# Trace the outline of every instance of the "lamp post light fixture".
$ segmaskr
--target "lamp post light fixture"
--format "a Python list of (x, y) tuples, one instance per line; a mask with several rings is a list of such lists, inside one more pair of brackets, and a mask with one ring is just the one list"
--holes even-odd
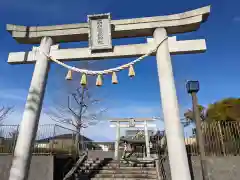
[(205, 151), (204, 146), (205, 142), (203, 136), (201, 126), (201, 121), (200, 114), (198, 106), (197, 92), (200, 90), (199, 81), (188, 81), (186, 85), (187, 92), (192, 96), (192, 100), (193, 112), (194, 119), (196, 123), (196, 134), (198, 147), (200, 155), (201, 166), (202, 172), (202, 179), (205, 180), (209, 180), (207, 169), (207, 165)]
[(198, 92), (200, 88), (199, 83), (199, 81), (188, 81), (186, 85), (187, 91), (187, 92), (191, 94), (192, 93), (197, 93)]

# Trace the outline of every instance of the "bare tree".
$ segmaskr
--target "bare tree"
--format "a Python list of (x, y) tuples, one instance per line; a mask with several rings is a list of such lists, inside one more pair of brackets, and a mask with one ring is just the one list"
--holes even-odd
[(4, 123), (3, 122), (7, 117), (13, 110), (13, 107), (6, 107), (2, 106), (0, 109), (0, 125)]
[[(13, 107), (8, 107), (2, 106), (0, 109), (0, 126), (2, 125), (3, 125), (4, 121), (7, 117), (13, 110)], [(2, 126), (2, 128), (0, 127), (0, 133), (0, 137), (3, 136), (3, 132), (4, 130)]]
[[(95, 82), (94, 85), (92, 79), (88, 78), (88, 82), (86, 86), (79, 86), (79, 82), (78, 80), (77, 85), (78, 87), (74, 89), (72, 93), (68, 92), (66, 96), (66, 100), (63, 105), (59, 104), (58, 102), (53, 109), (48, 109), (47, 115), (55, 122), (67, 125), (71, 125), (75, 130), (77, 132), (75, 136), (75, 144), (77, 152), (78, 154), (80, 151), (80, 141), (82, 150), (84, 148), (83, 139), (80, 139), (80, 137), (83, 138), (83, 136), (81, 136), (81, 130), (90, 126), (95, 125), (102, 119), (103, 119), (103, 114), (108, 110), (105, 108), (101, 108), (101, 104), (102, 100), (94, 98), (91, 92), (92, 92), (95, 86)], [(68, 89), (75, 85), (76, 87), (76, 82), (73, 80), (66, 88)], [(85, 67), (88, 67), (89, 62), (85, 63)]]
[(98, 106), (100, 102), (100, 100), (92, 98), (87, 87), (80, 87), (75, 90), (77, 91), (67, 96), (67, 107), (59, 105), (53, 110), (47, 113), (52, 120), (59, 123), (73, 126), (77, 132), (75, 138), (75, 144), (78, 152), (80, 151), (79, 146), (79, 145), (81, 141), (81, 146), (83, 150), (83, 139), (80, 139), (81, 135), (81, 130), (82, 128), (86, 128), (93, 125), (96, 125), (102, 118), (103, 113), (108, 109), (102, 108), (102, 109)]

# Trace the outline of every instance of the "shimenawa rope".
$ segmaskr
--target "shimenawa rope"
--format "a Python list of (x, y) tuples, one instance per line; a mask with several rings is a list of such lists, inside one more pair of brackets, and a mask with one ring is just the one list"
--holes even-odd
[(158, 47), (169, 37), (165, 37), (154, 49), (149, 51), (149, 52), (142, 56), (129, 63), (119, 66), (118, 67), (105, 70), (100, 71), (96, 71), (84, 69), (77, 68), (66, 64), (49, 55), (44, 52), (40, 51), (40, 50), (38, 47), (39, 52), (43, 54), (56, 63), (70, 70), (84, 74), (89, 75), (102, 75), (111, 73), (116, 72), (118, 72), (126, 68), (128, 68), (132, 65), (137, 64), (135, 63), (139, 62), (146, 57), (157, 51)]

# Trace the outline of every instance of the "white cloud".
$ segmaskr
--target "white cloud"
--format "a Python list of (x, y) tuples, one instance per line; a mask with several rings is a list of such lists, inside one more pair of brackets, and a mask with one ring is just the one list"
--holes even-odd
[(136, 113), (145, 114), (155, 114), (157, 113), (161, 110), (159, 105), (159, 107), (152, 106), (154, 107), (133, 107), (133, 111)]
[[(106, 112), (102, 121), (97, 124), (97, 125), (89, 127), (84, 130), (84, 135), (96, 141), (113, 141), (115, 138), (116, 129), (110, 127), (109, 118), (125, 117), (123, 118), (130, 117), (153, 117), (158, 116), (162, 117), (162, 110), (160, 105), (148, 105), (150, 104), (143, 105), (139, 105), (133, 102), (126, 106), (119, 105), (115, 105)], [(5, 98), (17, 101), (21, 101), (23, 106), (17, 108), (5, 121), (6, 124), (18, 124), (21, 122), (23, 114), (25, 100), (27, 96), (27, 90), (0, 90), (0, 98), (5, 97)], [(55, 122), (50, 119), (47, 114), (43, 113), (48, 109), (51, 109), (51, 105), (50, 107), (49, 104), (45, 104), (45, 106), (42, 111), (40, 119), (40, 124), (55, 124)], [(164, 122), (159, 120), (155, 122), (160, 130), (164, 130)], [(185, 110), (192, 106), (184, 106), (180, 108), (180, 114), (182, 114)], [(123, 135), (126, 129), (121, 129), (121, 135)], [(67, 128), (74, 128), (72, 127), (67, 125)], [(61, 131), (65, 129), (63, 128), (58, 130)], [(69, 133), (68, 129), (65, 131)], [(62, 126), (66, 126), (63, 123)]]
[(234, 22), (240, 22), (240, 16), (235, 16), (233, 19)]
[(148, 117), (159, 116), (161, 113), (161, 107), (159, 106), (145, 106), (139, 105), (135, 104), (137, 105), (118, 106), (113, 108), (110, 108), (107, 114), (111, 117), (140, 117), (138, 116), (144, 117)]
[(23, 89), (1, 89), (0, 92), (0, 99), (3, 99), (11, 101), (11, 100), (18, 101), (26, 101), (27, 95), (27, 90)]
[(91, 139), (92, 139), (96, 141), (111, 141), (115, 140), (116, 129), (110, 127), (110, 121), (109, 123), (107, 119), (106, 121), (101, 122), (95, 126), (92, 126), (88, 128), (83, 131), (83, 134)]
[[(23, 116), (24, 108), (17, 108), (19, 109), (14, 109), (14, 111), (4, 120), (4, 124), (13, 125), (20, 124), (20, 123), (22, 120)], [(41, 114), (39, 124), (54, 124), (54, 123), (46, 114), (42, 113)]]

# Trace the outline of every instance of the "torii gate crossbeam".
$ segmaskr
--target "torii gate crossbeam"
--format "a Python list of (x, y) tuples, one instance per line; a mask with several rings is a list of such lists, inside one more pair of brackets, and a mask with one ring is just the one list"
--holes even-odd
[(45, 55), (49, 54), (55, 58), (62, 60), (79, 59), (94, 59), (132, 57), (139, 56), (143, 54), (155, 44), (162, 42), (156, 53), (150, 55), (156, 55), (161, 97), (167, 140), (170, 165), (172, 180), (176, 180), (180, 179), (187, 180), (191, 179), (186, 151), (184, 140), (183, 130), (180, 121), (178, 104), (172, 69), (171, 59), (170, 54), (181, 54), (203, 52), (206, 50), (205, 40), (177, 41), (173, 39), (166, 39), (170, 34), (183, 33), (197, 30), (202, 22), (206, 21), (210, 11), (210, 6), (201, 8), (183, 13), (165, 16), (119, 20), (111, 21), (112, 31), (112, 38), (139, 37), (153, 36), (153, 42), (149, 42), (145, 44), (118, 46), (114, 46), (111, 52), (92, 53), (83, 48), (77, 49), (59, 49), (52, 44), (64, 42), (84, 41), (88, 39), (89, 26), (85, 23), (68, 25), (46, 26), (34, 26), (30, 27), (13, 25), (7, 25), (7, 30), (18, 43), (35, 44), (40, 43), (40, 48), (38, 52), (32, 51), (28, 52), (10, 53), (8, 63), (15, 64), (36, 63), (22, 120), (14, 154), (9, 180), (27, 180), (31, 159), (31, 148), (34, 142), (38, 125), (47, 78), (50, 61)]

